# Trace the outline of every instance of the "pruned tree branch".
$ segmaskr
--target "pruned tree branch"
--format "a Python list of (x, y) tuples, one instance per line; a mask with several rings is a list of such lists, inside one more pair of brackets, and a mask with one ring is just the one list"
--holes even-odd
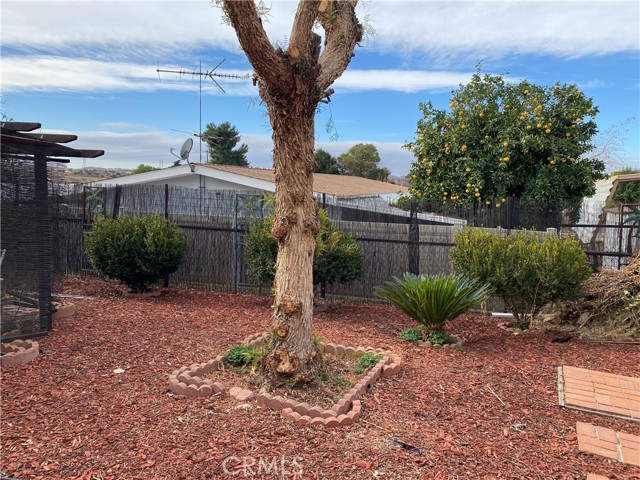
[(222, 4), (237, 35), (242, 48), (253, 67), (259, 81), (264, 82), (271, 87), (279, 85), (288, 74), (288, 70), (285, 65), (283, 59), (276, 51), (269, 41), (255, 4), (253, 0), (223, 0)]
[(320, 22), (325, 32), (325, 49), (319, 60), (321, 69), (317, 84), (318, 90), (324, 92), (346, 69), (351, 59), (356, 45), (362, 38), (362, 26), (359, 22), (355, 13), (355, 8), (358, 0), (333, 0), (326, 7), (326, 11), (319, 16)]
[(321, 1), (317, 0), (307, 0), (299, 2), (291, 32), (289, 44), (290, 55), (296, 60), (299, 56), (306, 57), (311, 59), (314, 57), (316, 41), (317, 34), (313, 33), (313, 27), (319, 12)]

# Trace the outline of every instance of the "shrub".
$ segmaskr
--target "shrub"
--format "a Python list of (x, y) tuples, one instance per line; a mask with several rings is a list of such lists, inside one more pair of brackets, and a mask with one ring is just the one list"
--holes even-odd
[(188, 248), (187, 242), (180, 232), (178, 225), (158, 215), (138, 217), (125, 216), (114, 219), (99, 216), (93, 224), (92, 231), (85, 234), (85, 245), (92, 264), (97, 271), (107, 277), (120, 281), (129, 287), (134, 294), (147, 291), (152, 283), (177, 270)]
[[(323, 297), (326, 284), (345, 283), (361, 278), (364, 272), (364, 256), (361, 248), (350, 235), (345, 234), (333, 226), (325, 210), (319, 210), (320, 231), (316, 238), (316, 247), (313, 266), (313, 281), (315, 286), (320, 285)], [(272, 283), (275, 275), (275, 266), (278, 248), (276, 239), (271, 232), (274, 219), (273, 215), (261, 221), (254, 222), (245, 238), (246, 246), (246, 260), (249, 276), (256, 281), (264, 283)]]
[(449, 334), (447, 332), (435, 330), (436, 331), (430, 331), (428, 336), (427, 341), (433, 345), (444, 345), (454, 343), (454, 338)]
[(370, 352), (365, 352), (358, 360), (354, 372), (357, 374), (361, 374), (368, 370), (374, 366), (379, 362), (382, 357), (382, 354), (377, 354)]
[(259, 348), (253, 345), (245, 344), (239, 344), (233, 346), (226, 352), (224, 357), (226, 362), (236, 367), (242, 367), (248, 365), (257, 366), (261, 361), (265, 355), (266, 351), (264, 348)]
[(541, 242), (536, 232), (521, 231), (505, 235), (501, 235), (476, 229), (465, 228), (455, 236), (456, 246), (451, 250), (451, 255), (454, 271), (471, 275), (491, 284), (508, 309), (514, 316), (516, 325), (527, 329), (531, 318), (536, 315), (545, 304), (559, 300), (569, 300), (581, 297), (583, 282), (592, 274), (585, 254), (577, 241), (569, 237), (546, 236)]
[(449, 276), (441, 274), (433, 276), (417, 275), (406, 272), (402, 280), (396, 277), (384, 286), (377, 287), (374, 292), (376, 296), (390, 302), (419, 323), (423, 328), (423, 337), (430, 330), (443, 330), (447, 322), (466, 312), (475, 305), (482, 303), (490, 297), (492, 293), (490, 286), (476, 279), (460, 275)]
[(423, 332), (422, 327), (410, 327), (403, 330), (399, 333), (399, 338), (413, 344), (417, 344), (423, 340)]
[(277, 241), (271, 232), (275, 216), (271, 215), (263, 220), (259, 220), (252, 222), (245, 237), (246, 250), (245, 255), (245, 259), (247, 266), (247, 274), (254, 280), (261, 283), (273, 283), (275, 275), (275, 264), (278, 248)]

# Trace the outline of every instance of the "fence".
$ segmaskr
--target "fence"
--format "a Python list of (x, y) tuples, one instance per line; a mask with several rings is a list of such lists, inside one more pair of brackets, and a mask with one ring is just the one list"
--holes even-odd
[[(85, 273), (91, 270), (83, 245), (83, 234), (90, 229), (92, 219), (98, 214), (111, 216), (160, 214), (178, 223), (189, 242), (189, 251), (183, 264), (170, 278), (173, 285), (229, 291), (268, 291), (268, 286), (257, 285), (247, 276), (244, 261), (244, 235), (251, 220), (268, 215), (274, 207), (258, 192), (213, 191), (162, 185), (156, 186), (94, 187), (57, 186), (52, 190), (58, 204), (54, 253), (54, 271), (62, 273)], [(447, 215), (457, 212), (445, 211), (420, 213), (416, 207), (407, 212), (370, 200), (334, 202), (325, 206), (335, 226), (352, 235), (364, 250), (365, 272), (363, 280), (345, 285), (328, 286), (327, 295), (372, 300), (374, 287), (408, 271), (427, 274), (451, 273), (449, 251), (454, 245), (454, 226), (445, 223), (466, 223)], [(500, 217), (489, 209), (474, 207), (463, 214), (476, 225), (493, 226)], [(524, 211), (524, 205), (512, 199), (503, 206), (505, 217), (514, 222), (514, 210)]]
[(48, 213), (47, 192), (47, 167), (45, 158), (26, 161), (3, 157), (1, 163), (1, 220), (2, 244), (0, 254), (0, 262), (2, 266), (2, 277), (0, 281), (1, 312), (0, 317), (0, 328), (3, 341), (42, 334), (48, 332), (51, 326), (51, 293), (52, 255), (51, 234), (53, 225)]
[(582, 205), (576, 223), (559, 225), (561, 230), (569, 232), (576, 236), (581, 242), (595, 271), (602, 269), (619, 269), (627, 264), (634, 251), (640, 249), (640, 226), (637, 219), (631, 222), (631, 214), (634, 208), (640, 207), (638, 204), (622, 204), (609, 206), (602, 202), (585, 201)]

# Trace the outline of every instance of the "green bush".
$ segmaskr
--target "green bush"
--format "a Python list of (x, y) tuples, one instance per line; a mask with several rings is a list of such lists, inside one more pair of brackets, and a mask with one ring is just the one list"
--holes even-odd
[(399, 338), (413, 344), (417, 344), (423, 340), (423, 331), (422, 327), (410, 327), (402, 330), (399, 334)]
[[(323, 293), (326, 284), (346, 283), (361, 278), (364, 272), (364, 256), (361, 248), (350, 235), (345, 234), (333, 226), (325, 210), (319, 210), (320, 231), (316, 238), (316, 247), (313, 266), (313, 279), (314, 285), (321, 285)], [(246, 246), (246, 260), (249, 276), (256, 281), (264, 283), (272, 283), (275, 276), (275, 265), (278, 247), (276, 239), (270, 232), (275, 218), (271, 216), (262, 221), (258, 221), (252, 224), (245, 238)]]
[(246, 246), (245, 257), (248, 275), (254, 280), (261, 283), (273, 283), (275, 275), (275, 265), (278, 248), (277, 241), (271, 232), (275, 216), (271, 215), (263, 220), (259, 220), (252, 222), (245, 237), (245, 242)]
[(178, 225), (158, 215), (138, 217), (125, 216), (114, 219), (99, 216), (93, 224), (92, 231), (85, 234), (85, 246), (92, 264), (97, 271), (107, 277), (120, 281), (129, 287), (133, 293), (141, 293), (148, 290), (149, 286), (169, 274), (177, 270), (188, 248), (187, 241), (180, 232)]
[(475, 305), (482, 303), (492, 295), (492, 290), (490, 286), (476, 279), (460, 275), (449, 276), (440, 274), (433, 276), (417, 275), (406, 272), (402, 280), (396, 277), (384, 286), (377, 287), (374, 292), (376, 296), (390, 302), (419, 323), (423, 328), (423, 338), (428, 330), (442, 331), (447, 322), (466, 312)]
[(450, 253), (455, 272), (471, 275), (492, 285), (497, 296), (503, 300), (507, 308), (514, 316), (516, 325), (527, 329), (530, 321), (544, 305), (550, 302), (575, 299), (581, 296), (583, 282), (591, 275), (591, 270), (587, 263), (587, 258), (579, 243), (573, 238), (548, 235), (540, 242), (537, 232), (518, 231), (505, 236), (476, 229), (466, 228), (455, 235), (455, 246)]
[(435, 330), (436, 331), (430, 331), (428, 336), (427, 341), (433, 345), (444, 345), (454, 343), (454, 338), (449, 334), (447, 332)]

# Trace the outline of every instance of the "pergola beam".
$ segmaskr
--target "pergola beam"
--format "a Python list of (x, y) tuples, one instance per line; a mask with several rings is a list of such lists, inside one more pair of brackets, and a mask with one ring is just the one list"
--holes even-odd
[[(4, 122), (0, 130), (0, 139), (4, 153), (24, 155), (33, 155), (39, 157), (54, 157), (61, 156), (79, 158), (95, 158), (104, 155), (104, 150), (76, 149), (62, 145), (48, 139), (46, 134), (27, 134), (13, 130), (4, 125), (9, 124), (13, 127), (16, 123), (20, 125), (39, 125), (41, 124), (14, 122)], [(69, 137), (78, 137), (74, 135), (63, 135), (63, 140), (72, 141)]]

